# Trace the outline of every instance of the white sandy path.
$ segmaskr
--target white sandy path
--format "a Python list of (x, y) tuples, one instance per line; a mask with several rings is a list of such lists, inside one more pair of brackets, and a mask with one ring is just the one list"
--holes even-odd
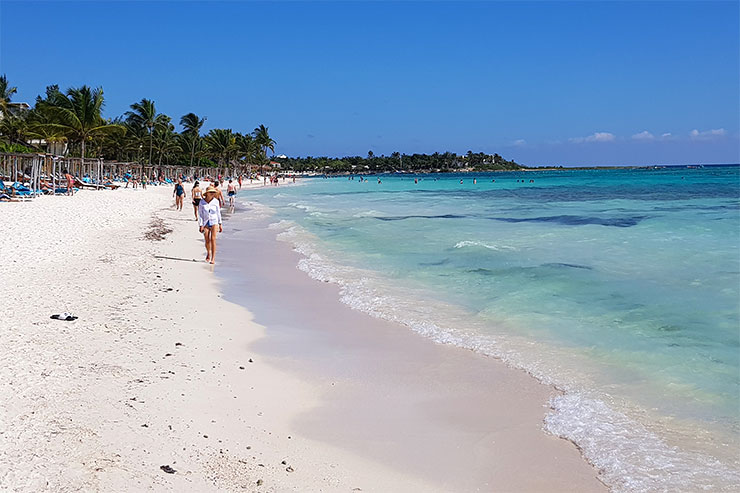
[[(0, 239), (0, 278), (3, 312), (0, 334), (0, 491), (353, 491), (434, 491), (434, 487), (343, 451), (296, 436), (289, 427), (294, 416), (317, 404), (318, 390), (254, 358), (251, 364), (248, 344), (263, 334), (246, 310), (221, 300), (208, 265), (190, 260), (203, 254), (189, 206), (182, 213), (173, 210), (170, 187), (151, 188), (147, 190), (83, 191), (73, 197), (43, 197), (28, 203), (0, 204), (4, 233)], [(160, 243), (142, 239), (155, 215), (176, 230)], [(73, 322), (50, 320), (50, 314), (71, 311), (80, 318)], [(167, 475), (159, 467), (166, 464), (178, 471)]]

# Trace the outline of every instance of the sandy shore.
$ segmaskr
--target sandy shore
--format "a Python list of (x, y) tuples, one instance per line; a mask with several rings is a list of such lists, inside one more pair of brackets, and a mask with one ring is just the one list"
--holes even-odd
[[(423, 341), (420, 337), (385, 327), (373, 338), (363, 328), (377, 329), (380, 322), (341, 306), (329, 289), (305, 302), (319, 304), (325, 315), (302, 327), (289, 316), (307, 308), (299, 305), (265, 328), (242, 306), (221, 297), (222, 286), (211, 266), (200, 261), (204, 253), (191, 208), (175, 212), (169, 186), (147, 190), (83, 191), (73, 197), (42, 197), (32, 202), (1, 204), (7, 232), (0, 240), (0, 277), (5, 305), (0, 352), (0, 491), (597, 491), (605, 489), (572, 444), (541, 432), (546, 402), (553, 391), (495, 361)], [(297, 293), (316, 283), (294, 268), (276, 277), (261, 293)], [(389, 353), (385, 370), (371, 376), (362, 373), (368, 361)], [(494, 377), (496, 392), (478, 392), (466, 384)], [(433, 398), (439, 415), (420, 413), (415, 403)], [(351, 322), (354, 332), (338, 334), (331, 317)], [(296, 357), (295, 344), (311, 344), (313, 359)], [(340, 348), (353, 356), (354, 366), (335, 364)], [(49, 319), (51, 314), (69, 311), (80, 318), (70, 322)], [(429, 379), (417, 378), (422, 367), (442, 382), (428, 390)], [(435, 453), (426, 434), (441, 423), (447, 423), (432, 440), (440, 453)], [(468, 474), (477, 481), (453, 483), (443, 477)], [(343, 381), (342, 392), (327, 393), (327, 381)], [(271, 250), (276, 256), (290, 266), (290, 250)], [(378, 393), (385, 394), (383, 419), (377, 419)], [(418, 441), (408, 439), (404, 423), (413, 423)], [(262, 309), (259, 322), (271, 320), (255, 294), (254, 300)], [(400, 346), (409, 364), (387, 349)], [(228, 257), (232, 239), (223, 235), (224, 254)], [(367, 441), (368, 433), (381, 434), (378, 442)], [(255, 241), (271, 241), (268, 235), (254, 235)], [(251, 308), (249, 296), (237, 301)], [(254, 256), (255, 274), (262, 264)]]

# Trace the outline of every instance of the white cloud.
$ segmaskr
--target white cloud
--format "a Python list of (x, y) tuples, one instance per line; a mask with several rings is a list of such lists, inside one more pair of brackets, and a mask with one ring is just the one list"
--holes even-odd
[(724, 128), (717, 129), (713, 129), (704, 131), (700, 131), (695, 129), (689, 132), (689, 136), (693, 139), (701, 140), (724, 136), (726, 132)]
[(526, 144), (526, 140), (524, 139), (518, 139), (514, 141), (512, 145), (515, 146), (519, 147), (527, 145)]
[(632, 135), (632, 139), (637, 140), (652, 140), (655, 138), (653, 134), (646, 130), (642, 131), (642, 132)]
[(586, 137), (582, 137), (572, 138), (568, 140), (573, 143), (596, 142), (609, 142), (614, 141), (616, 137), (614, 134), (607, 132), (597, 132), (593, 134)]
[(664, 132), (661, 136), (662, 139), (667, 139), (672, 138), (672, 134), (669, 132), (665, 133)]

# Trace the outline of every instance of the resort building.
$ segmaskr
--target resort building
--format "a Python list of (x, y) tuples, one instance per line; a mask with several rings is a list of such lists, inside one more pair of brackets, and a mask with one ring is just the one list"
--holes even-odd
[[(9, 114), (14, 114), (16, 115), (31, 109), (31, 107), (28, 103), (22, 102), (8, 102), (6, 104)], [(2, 120), (5, 116), (2, 108), (0, 106), (0, 120)]]

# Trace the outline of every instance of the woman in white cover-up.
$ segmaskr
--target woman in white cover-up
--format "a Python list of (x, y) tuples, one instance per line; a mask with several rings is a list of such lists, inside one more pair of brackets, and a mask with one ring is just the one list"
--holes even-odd
[(216, 244), (217, 233), (222, 231), (222, 222), (220, 200), (217, 198), (218, 190), (210, 185), (206, 190), (203, 198), (200, 202), (198, 212), (198, 218), (200, 230), (204, 237), (207, 254), (205, 261), (215, 264)]

